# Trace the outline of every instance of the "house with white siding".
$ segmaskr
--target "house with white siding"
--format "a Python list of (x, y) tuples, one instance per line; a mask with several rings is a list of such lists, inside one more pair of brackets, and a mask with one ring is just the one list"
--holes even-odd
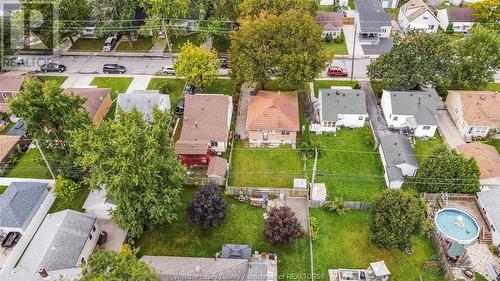
[(428, 33), (436, 33), (438, 29), (440, 23), (438, 19), (434, 14), (430, 8), (421, 0), (410, 0), (401, 6), (398, 16), (398, 22), (403, 32), (406, 32), (410, 30), (417, 30), (422, 31)]
[(416, 174), (419, 167), (415, 154), (408, 138), (400, 134), (389, 134), (380, 138), (379, 152), (385, 171), (384, 176), (387, 187), (393, 189), (397, 189), (401, 188), (405, 180), (404, 177), (415, 177)]
[(469, 32), (470, 28), (474, 25), (475, 19), (473, 16), (473, 10), (469, 8), (465, 7), (449, 7), (449, 8), (438, 10), (437, 17), (440, 22), (440, 26), (443, 30), (447, 30), (447, 29), (450, 24), (454, 32), (465, 33)]

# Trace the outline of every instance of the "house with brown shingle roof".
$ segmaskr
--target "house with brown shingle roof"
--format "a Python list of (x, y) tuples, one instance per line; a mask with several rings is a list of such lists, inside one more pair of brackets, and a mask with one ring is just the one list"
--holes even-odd
[(318, 12), (315, 18), (315, 22), (320, 25), (323, 29), (322, 38), (324, 38), (329, 34), (334, 38), (335, 38), (341, 34), (341, 30), (343, 25), (343, 15), (339, 12)]
[(4, 168), (6, 165), (10, 157), (15, 151), (18, 143), (20, 142), (21, 138), (20, 136), (0, 135), (0, 175), (4, 173)]
[(410, 0), (401, 6), (399, 11), (398, 18), (398, 22), (403, 32), (410, 30), (417, 30), (429, 33), (436, 33), (438, 29), (439, 25), (439, 21), (430, 8), (421, 0)]
[(8, 100), (11, 99), (16, 98), (17, 93), (21, 90), (26, 77), (25, 72), (17, 71), (11, 71), (1, 74), (0, 75), (0, 112), (10, 112), (8, 104)]
[(227, 95), (211, 94), (197, 94), (195, 95), (189, 95), (185, 96), (184, 112), (180, 137), (174, 146), (175, 151), (182, 163), (189, 166), (196, 165), (208, 165), (213, 152), (223, 152), (227, 150), (229, 139), (229, 133), (233, 108), (233, 104), (232, 97)]
[(447, 30), (450, 23), (454, 32), (460, 32), (465, 33), (469, 31), (472, 26), (475, 22), (475, 18), (473, 16), (473, 10), (469, 8), (465, 7), (449, 7), (445, 9), (438, 10), (437, 17), (440, 22), (440, 26), (443, 30)]
[(469, 143), (458, 146), (458, 150), (467, 158), (474, 158), (476, 161), (480, 171), (480, 185), (490, 187), (500, 187), (500, 156), (497, 151), (495, 147), (490, 145), (478, 142)]
[(445, 103), (447, 109), (458, 130), (464, 139), (468, 141), (473, 138), (485, 138), (491, 132), (498, 134), (500, 131), (500, 95), (498, 92), (486, 91), (467, 91), (449, 90)]
[(299, 120), (298, 98), (296, 92), (275, 92), (260, 91), (255, 96), (250, 96), (247, 110), (246, 131), (250, 145), (255, 146), (266, 145), (273, 146), (277, 146), (285, 144), (290, 144), (295, 145), (297, 133), (300, 129)]
[(94, 126), (97, 126), (104, 118), (111, 107), (112, 103), (110, 94), (111, 90), (110, 88), (67, 88), (65, 91), (66, 94), (70, 94), (78, 96), (86, 100), (83, 106), (86, 111), (93, 122)]

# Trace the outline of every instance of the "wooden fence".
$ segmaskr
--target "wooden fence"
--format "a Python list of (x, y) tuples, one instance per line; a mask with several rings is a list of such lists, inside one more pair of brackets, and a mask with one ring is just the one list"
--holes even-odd
[[(370, 208), (371, 204), (367, 202), (357, 201), (345, 201), (344, 203), (345, 207), (350, 208), (348, 209), (361, 210), (365, 211), (368, 210)], [(330, 201), (326, 201), (322, 203), (313, 201), (310, 201), (310, 207), (313, 208), (319, 208), (323, 206), (323, 205), (332, 202)]]
[(453, 275), (451, 271), (453, 270), (451, 268), (447, 261), (447, 258), (441, 243), (440, 240), (440, 235), (434, 229), (432, 240), (434, 248), (437, 252), (438, 257), (439, 261), (442, 265), (445, 277), (447, 280), (451, 281), (455, 280)]
[(226, 186), (226, 192), (232, 195), (236, 195), (242, 192), (246, 195), (252, 195), (265, 194), (273, 196), (278, 196), (282, 194), (286, 197), (307, 197), (308, 192), (307, 189), (283, 188), (256, 187), (244, 187)]

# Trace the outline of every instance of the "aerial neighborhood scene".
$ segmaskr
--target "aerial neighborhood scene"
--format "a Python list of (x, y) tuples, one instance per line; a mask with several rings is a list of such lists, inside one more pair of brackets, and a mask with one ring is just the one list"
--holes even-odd
[(500, 0), (13, 0), (0, 0), (0, 281), (76, 280), (81, 281), (223, 281), (260, 280), (349, 281), (500, 281)]

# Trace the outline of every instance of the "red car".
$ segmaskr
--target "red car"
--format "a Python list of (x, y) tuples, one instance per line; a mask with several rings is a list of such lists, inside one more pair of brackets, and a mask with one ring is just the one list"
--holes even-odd
[(348, 76), (348, 74), (346, 70), (340, 67), (336, 66), (330, 66), (327, 71), (327, 75), (330, 76)]

